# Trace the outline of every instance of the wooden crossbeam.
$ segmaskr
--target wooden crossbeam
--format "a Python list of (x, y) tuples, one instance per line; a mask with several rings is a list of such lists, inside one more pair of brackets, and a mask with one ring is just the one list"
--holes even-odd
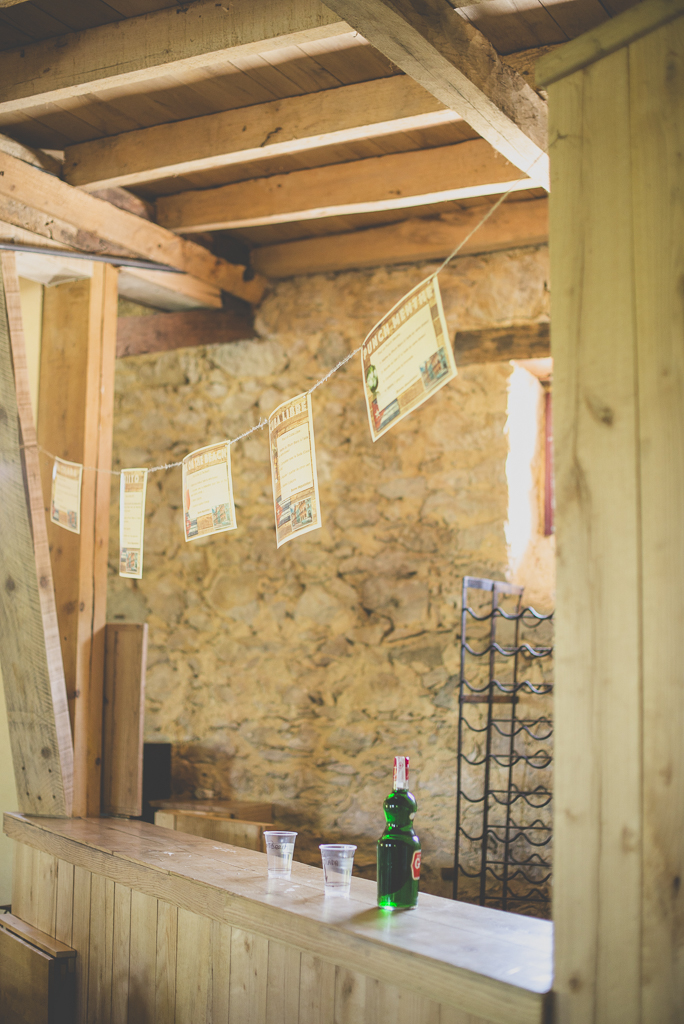
[(68, 147), (65, 151), (64, 176), (69, 183), (91, 190), (113, 186), (133, 185), (168, 177), (284, 155), (447, 123), (461, 118), (410, 78), (395, 76), (265, 103), (129, 132)]
[(484, 35), (443, 0), (328, 0), (328, 6), (362, 34), (367, 40), (447, 106), (459, 113), (478, 133), (515, 165), (548, 189), (547, 124), (547, 104), (513, 69), (502, 60)]
[[(185, 347), (222, 344), (254, 336), (252, 317), (238, 311), (201, 311), (119, 317), (117, 333), (117, 357), (164, 351)], [(457, 365), (541, 358), (550, 356), (550, 326), (545, 322), (457, 332), (453, 342)]]
[[(244, 278), (244, 268), (214, 256), (200, 245), (179, 237), (169, 230), (86, 193), (0, 150), (0, 218), (25, 228), (24, 216), (26, 208), (48, 215), (59, 222), (60, 240), (66, 241), (69, 236), (63, 225), (76, 229), (76, 247), (84, 251), (102, 251), (101, 246), (139, 256), (169, 265), (254, 304), (260, 300), (266, 283), (257, 276), (248, 282)], [(38, 225), (41, 218), (35, 217), (29, 229), (40, 232)]]
[(2, 500), (0, 504), (0, 625), (1, 636), (0, 653), (19, 808), (29, 814), (67, 817), (72, 811), (73, 775), (73, 749), (40, 474), (39, 460), (30, 394), (20, 304), (19, 285), (12, 253), (0, 254), (0, 468), (2, 479)]
[(376, 211), (407, 208), (505, 191), (516, 181), (522, 190), (534, 184), (482, 139), (428, 150), (395, 154), (292, 172), (228, 185), (219, 188), (187, 192), (160, 198), (157, 203), (158, 221), (177, 232), (211, 231)]
[[(65, 253), (83, 251), (76, 249), (75, 242), (82, 242), (82, 233), (72, 227), (15, 202), (11, 201), (16, 219), (31, 224), (39, 230), (32, 231), (0, 219), (0, 243), (8, 243), (20, 246), (31, 246), (49, 249), (50, 255), (20, 252), (17, 258), (21, 267), (20, 276), (46, 284), (53, 283), (52, 278), (58, 276), (65, 280), (71, 277), (90, 276), (91, 265), (87, 261), (68, 259)], [(119, 270), (119, 295), (159, 309), (174, 310), (199, 307), (221, 309), (222, 297), (220, 289), (188, 274), (167, 272), (130, 267)], [(0, 198), (0, 218), (5, 207), (4, 199)], [(66, 244), (61, 238), (65, 237), (75, 244)]]
[(26, 112), (47, 102), (58, 102), (101, 89), (137, 85), (143, 90), (152, 79), (227, 62), (231, 60), (339, 35), (350, 31), (349, 27), (318, 0), (299, 0), (295, 3), (284, 3), (279, 0), (231, 0), (230, 4), (200, 0), (191, 3), (42, 41), (3, 53), (3, 74), (0, 86), (0, 112)]
[(53, 174), (61, 175), (61, 162), (42, 150), (28, 147), (5, 135), (0, 133), (0, 151), (7, 153)]
[(457, 332), (454, 342), (454, 349), (457, 365), (505, 361), (513, 359), (518, 360), (544, 358), (550, 356), (550, 323), (534, 323), (507, 327)]
[(120, 357), (202, 345), (211, 345), (252, 338), (254, 334), (253, 317), (244, 311), (222, 310), (211, 311), (194, 310), (189, 311), (120, 317), (118, 321), (116, 355)]
[[(261, 273), (276, 278), (444, 258), (479, 222), (486, 211), (481, 207), (476, 207), (437, 218), (415, 219), (370, 229), (329, 236), (312, 238), (266, 246), (252, 250), (252, 262)], [(462, 248), (462, 254), (481, 253), (544, 243), (548, 240), (548, 204), (546, 198), (520, 202), (505, 202)]]

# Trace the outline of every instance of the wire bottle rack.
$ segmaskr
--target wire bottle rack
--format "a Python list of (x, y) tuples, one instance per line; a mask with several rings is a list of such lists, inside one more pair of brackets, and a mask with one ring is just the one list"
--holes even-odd
[(523, 587), (498, 581), (467, 576), (463, 578), (460, 661), (455, 855), (453, 877), (453, 898), (546, 918), (550, 911), (552, 864), (552, 691), (552, 618), (522, 605)]

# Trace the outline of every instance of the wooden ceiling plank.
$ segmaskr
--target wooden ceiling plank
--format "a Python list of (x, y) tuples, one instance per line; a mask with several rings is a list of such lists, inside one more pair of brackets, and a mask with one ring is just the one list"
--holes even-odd
[(249, 281), (244, 281), (244, 269), (212, 255), (208, 250), (144, 219), (88, 194), (7, 154), (0, 152), (0, 195), (60, 219), (85, 232), (90, 232), (112, 245), (122, 246), (141, 257), (166, 264), (252, 303), (258, 303), (266, 284), (258, 276)]
[(521, 4), (513, 0), (486, 0), (460, 9), (460, 14), (485, 35), (500, 55), (505, 59), (504, 55), (534, 47), (564, 43), (568, 36), (538, 0)]
[(348, 32), (350, 28), (318, 0), (305, 0), (284, 4), (278, 0), (232, 0), (231, 4), (219, 4), (212, 0), (199, 0), (193, 3), (31, 44), (3, 54), (3, 81), (0, 87), (0, 110), (29, 110), (35, 103), (93, 92), (98, 84), (135, 83), (144, 88), (150, 80), (166, 72), (213, 63), (240, 53), (256, 53)]
[(179, 233), (237, 229), (248, 226), (304, 220), (389, 209), (400, 209), (437, 202), (501, 193), (517, 182), (522, 190), (532, 184), (519, 169), (503, 158), (482, 139), (444, 147), (394, 154), (231, 184), (216, 189), (188, 192), (162, 198), (157, 201), (158, 222)]
[(444, 106), (410, 78), (402, 75), (276, 101), (140, 130), (66, 148), (64, 176), (71, 184), (93, 190), (118, 185), (127, 186), (253, 160), (264, 159), (458, 120), (459, 116)]
[[(370, 229), (261, 247), (252, 251), (252, 263), (258, 271), (272, 278), (283, 278), (296, 275), (321, 273), (443, 258), (476, 226), (483, 216), (483, 207), (477, 207), (436, 219), (415, 219)], [(460, 254), (465, 255), (542, 244), (548, 240), (548, 203), (545, 198), (521, 202), (504, 203), (463, 247)]]
[(441, 0), (330, 0), (328, 5), (354, 27), (372, 44), (443, 103), (453, 109), (500, 153), (548, 189), (547, 124), (547, 104), (499, 55), (483, 34)]

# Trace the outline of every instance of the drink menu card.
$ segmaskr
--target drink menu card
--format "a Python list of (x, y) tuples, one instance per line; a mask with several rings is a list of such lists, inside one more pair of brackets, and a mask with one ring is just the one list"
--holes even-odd
[(182, 465), (182, 478), (185, 538), (188, 541), (232, 530), (237, 527), (233, 494), (230, 454), (230, 446), (226, 441), (199, 449), (184, 458)]
[(119, 576), (142, 579), (146, 488), (148, 470), (143, 468), (121, 470), (120, 482), (120, 563)]
[(365, 339), (361, 352), (363, 381), (372, 440), (376, 440), (455, 377), (457, 373), (436, 275), (423, 281), (407, 294), (378, 322)]
[(277, 547), (298, 536), (320, 528), (321, 522), (312, 414), (311, 396), (305, 393), (280, 405), (269, 417), (269, 436)]
[(81, 493), (83, 465), (56, 458), (53, 465), (50, 518), (52, 522), (74, 533), (80, 534)]

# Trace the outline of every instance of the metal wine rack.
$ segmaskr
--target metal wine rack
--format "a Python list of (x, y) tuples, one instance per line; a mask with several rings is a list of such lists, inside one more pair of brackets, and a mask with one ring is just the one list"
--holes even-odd
[(503, 582), (466, 576), (463, 580), (460, 660), (455, 858), (453, 876), (453, 898), (540, 917), (549, 917), (552, 868), (552, 655), (552, 618), (522, 604), (523, 587)]

